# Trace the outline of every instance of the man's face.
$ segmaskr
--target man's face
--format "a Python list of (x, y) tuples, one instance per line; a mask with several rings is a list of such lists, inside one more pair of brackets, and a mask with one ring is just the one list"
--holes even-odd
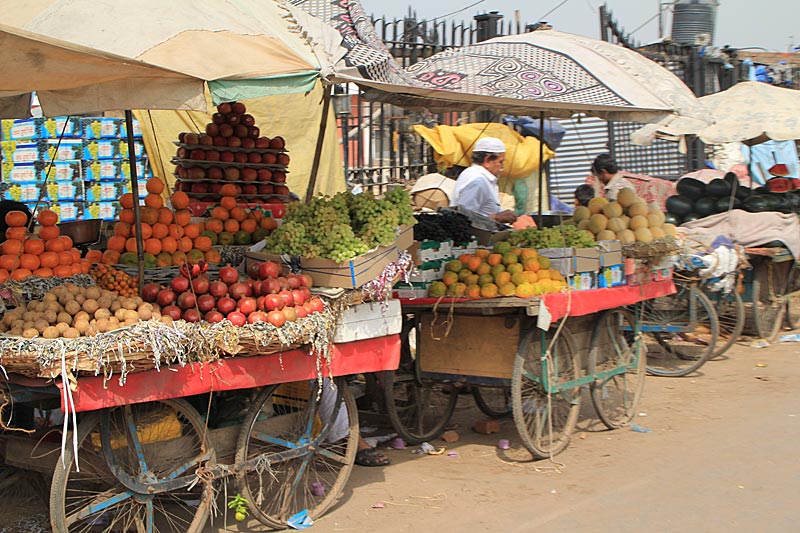
[(499, 177), (502, 172), (505, 159), (505, 154), (497, 154), (495, 159), (491, 159), (491, 156), (487, 157), (484, 163), (484, 167), (495, 176)]
[(604, 170), (599, 170), (594, 167), (593, 166), (591, 170), (593, 175), (597, 177), (603, 184), (608, 184), (613, 175), (608, 172)]

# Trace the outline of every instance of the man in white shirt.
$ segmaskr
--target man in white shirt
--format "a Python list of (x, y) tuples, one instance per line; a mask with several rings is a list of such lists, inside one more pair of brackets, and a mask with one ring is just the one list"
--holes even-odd
[(512, 223), (517, 219), (513, 211), (501, 209), (499, 198), (499, 190), (497, 180), (502, 171), (506, 151), (504, 143), (499, 139), (491, 137), (484, 137), (477, 141), (472, 153), (473, 164), (459, 175), (455, 188), (453, 204), (467, 210), (483, 215), (501, 223)]
[(598, 178), (604, 191), (606, 198), (610, 201), (616, 200), (620, 190), (627, 188), (635, 191), (634, 186), (626, 179), (621, 174), (617, 165), (613, 158), (608, 154), (600, 154), (595, 159), (591, 168), (592, 174)]

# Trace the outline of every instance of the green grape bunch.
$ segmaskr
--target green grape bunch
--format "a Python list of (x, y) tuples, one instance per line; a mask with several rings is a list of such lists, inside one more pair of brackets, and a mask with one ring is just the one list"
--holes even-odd
[(579, 248), (594, 247), (596, 243), (594, 239), (589, 232), (578, 230), (575, 226), (567, 225), (539, 229), (535, 228), (528, 228), (514, 232), (509, 236), (508, 241), (512, 246), (540, 249), (545, 248), (559, 248), (572, 247)]

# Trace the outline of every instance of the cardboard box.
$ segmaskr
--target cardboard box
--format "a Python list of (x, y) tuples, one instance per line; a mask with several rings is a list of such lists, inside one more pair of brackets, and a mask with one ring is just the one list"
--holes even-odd
[(2, 136), (3, 140), (23, 140), (56, 139), (60, 137), (71, 138), (81, 138), (80, 120), (76, 117), (68, 117), (60, 116), (52, 118), (35, 118), (14, 120), (12, 119), (2, 121)]
[(41, 139), (37, 145), (39, 155), (38, 159), (45, 162), (55, 159), (57, 161), (72, 161), (82, 159), (83, 149), (83, 141), (79, 139), (45, 139)]
[[(126, 121), (122, 118), (102, 117), (81, 118), (81, 124), (82, 136), (86, 139), (127, 139), (127, 134)], [(142, 138), (141, 126), (137, 119), (133, 119), (134, 138)]]
[(540, 256), (547, 257), (551, 260), (551, 268), (558, 270), (565, 277), (569, 277), (576, 273), (595, 272), (599, 271), (600, 267), (600, 251), (595, 248), (549, 248), (537, 250)]
[(346, 309), (337, 323), (332, 342), (337, 343), (343, 343), (380, 337), (400, 333), (402, 326), (401, 306), (399, 300), (389, 300), (384, 302), (372, 302), (354, 305)]
[[(20, 182), (9, 185), (3, 193), (3, 199), (8, 200), (17, 201), (25, 203), (33, 202), (34, 203), (38, 200), (41, 192), (41, 188), (39, 182)], [(43, 198), (44, 202), (49, 199), (46, 191)]]
[[(315, 286), (326, 287), (351, 288), (359, 288), (369, 281), (377, 278), (388, 264), (397, 260), (399, 253), (409, 248), (413, 243), (413, 227), (405, 225), (400, 227), (398, 237), (392, 245), (378, 247), (374, 250), (343, 263), (336, 263), (328, 259), (318, 258), (310, 259), (300, 258), (300, 267), (304, 273), (309, 274), (312, 278)], [(248, 260), (282, 262), (281, 256), (260, 250), (263, 244), (259, 243), (251, 248), (245, 255)]]
[(393, 297), (395, 298), (410, 299), (427, 297), (429, 284), (424, 282), (413, 282), (408, 284), (401, 282), (395, 284), (393, 291)]
[[(116, 159), (95, 160), (83, 160), (83, 176), (86, 181), (130, 181), (130, 163), (127, 159), (115, 158)], [(143, 180), (149, 179), (153, 176), (152, 171), (147, 158), (139, 158), (136, 163), (137, 173), (137, 177)]]
[(624, 260), (622, 253), (621, 241), (615, 240), (606, 240), (604, 241), (597, 241), (597, 247), (600, 252), (600, 267), (619, 265), (623, 264)]
[[(101, 160), (108, 159), (126, 159), (128, 156), (128, 145), (127, 140), (115, 139), (95, 139), (83, 141), (83, 147), (82, 158), (93, 160), (97, 159)], [(144, 144), (140, 141), (134, 142), (137, 159), (141, 159), (145, 154)]]
[(82, 220), (84, 217), (84, 202), (58, 202), (57, 204), (59, 216), (59, 222), (66, 222), (78, 220)]
[(598, 276), (598, 288), (607, 288), (625, 285), (624, 268), (622, 264), (602, 267)]
[(598, 288), (597, 279), (597, 274), (594, 272), (578, 272), (568, 278), (568, 282), (571, 289), (577, 291), (589, 290)]
[(14, 164), (25, 163), (34, 163), (40, 159), (40, 155), (38, 145), (35, 141), (1, 141), (0, 148), (2, 151), (2, 157), (4, 163), (9, 162)]

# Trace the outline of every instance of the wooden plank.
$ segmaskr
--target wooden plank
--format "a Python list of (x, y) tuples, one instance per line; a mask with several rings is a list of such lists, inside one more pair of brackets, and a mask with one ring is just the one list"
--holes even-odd
[[(519, 342), (519, 318), (491, 317), (456, 315), (452, 318), (453, 323), (448, 336), (439, 341), (434, 338), (443, 334), (441, 326), (432, 327), (434, 315), (426, 313), (421, 315), (421, 327), (417, 341), (418, 351), (422, 371), (448, 374), (480, 376), (510, 379)], [(448, 316), (440, 311), (436, 324), (441, 324)]]

